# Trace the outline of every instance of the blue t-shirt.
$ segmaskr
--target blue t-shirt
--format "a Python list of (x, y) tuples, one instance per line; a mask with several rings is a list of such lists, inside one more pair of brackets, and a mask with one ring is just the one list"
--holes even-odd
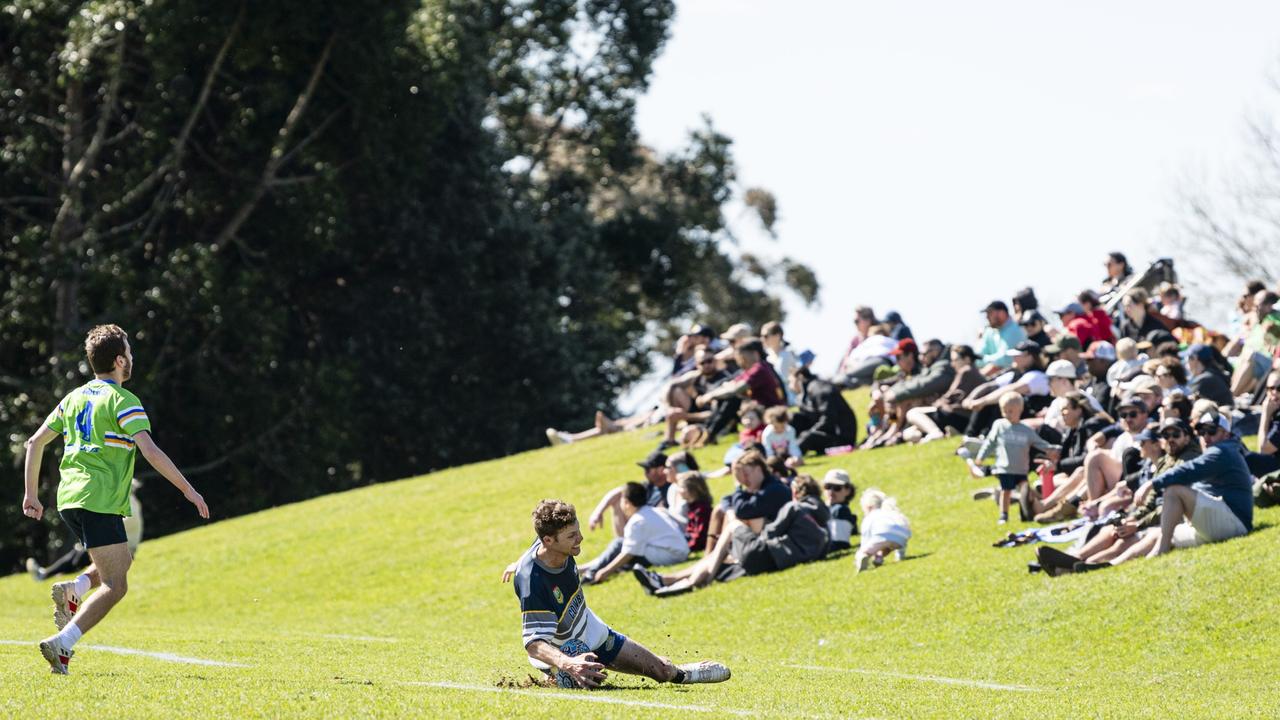
[(738, 519), (743, 520), (762, 518), (767, 522), (772, 522), (782, 507), (792, 500), (791, 492), (786, 485), (773, 475), (766, 475), (760, 489), (752, 494), (740, 487), (724, 498), (726, 510), (732, 510)]
[(1153, 481), (1154, 488), (1161, 491), (1173, 484), (1188, 485), (1195, 489), (1220, 497), (1235, 515), (1240, 519), (1246, 530), (1251, 532), (1253, 528), (1253, 481), (1244, 456), (1243, 447), (1238, 439), (1232, 437), (1210, 447), (1198, 457), (1183, 463), (1155, 477)]

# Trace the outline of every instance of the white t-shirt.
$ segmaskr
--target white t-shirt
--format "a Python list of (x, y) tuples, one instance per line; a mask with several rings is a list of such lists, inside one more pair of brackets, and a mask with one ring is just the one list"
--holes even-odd
[(771, 425), (767, 425), (762, 435), (761, 440), (765, 448), (768, 457), (783, 455), (799, 458), (802, 454), (797, 439), (797, 435), (794, 428), (788, 425), (785, 431), (780, 433)]
[(785, 346), (777, 353), (766, 349), (767, 360), (777, 373), (783, 382), (789, 405), (795, 404), (794, 394), (788, 386), (789, 373), (800, 364), (793, 351)]
[[(1048, 377), (1044, 372), (1037, 370), (1029, 370), (1018, 379), (1028, 386), (1030, 396), (1042, 396), (1050, 394)], [(996, 382), (999, 387), (1006, 387), (1014, 382), (1015, 373), (1007, 372), (997, 377)]]
[(629, 518), (624, 528), (623, 541), (621, 552), (634, 557), (642, 557), (654, 565), (669, 565), (684, 561), (688, 557), (689, 551), (688, 541), (678, 523), (665, 509), (646, 506), (641, 508)]
[(1124, 432), (1114, 440), (1110, 450), (1112, 457), (1119, 461), (1123, 461), (1123, 457), (1125, 450), (1134, 446), (1134, 435), (1128, 432)]
[(882, 507), (867, 512), (862, 523), (861, 541), (860, 545), (864, 549), (870, 548), (879, 543), (885, 541), (891, 542), (904, 549), (912, 533), (906, 520), (902, 515)]
[(855, 362), (876, 357), (885, 357), (898, 346), (898, 342), (891, 337), (880, 335), (872, 335), (861, 341), (856, 348), (849, 353), (848, 361)]

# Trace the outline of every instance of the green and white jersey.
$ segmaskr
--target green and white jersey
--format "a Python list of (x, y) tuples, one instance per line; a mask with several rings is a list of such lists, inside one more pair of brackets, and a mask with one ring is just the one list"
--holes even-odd
[(58, 510), (78, 508), (94, 512), (128, 517), (131, 513), (129, 495), (133, 474), (136, 451), (134, 434), (152, 429), (145, 411), (137, 396), (112, 381), (95, 379), (68, 394), (47, 418), (45, 425), (64, 436), (64, 453), (60, 466), (60, 481), (57, 497)]

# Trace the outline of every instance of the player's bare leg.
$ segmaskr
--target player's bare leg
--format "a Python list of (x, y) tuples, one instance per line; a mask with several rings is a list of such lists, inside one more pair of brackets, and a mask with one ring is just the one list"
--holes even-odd
[(659, 682), (701, 683), (720, 682), (730, 679), (730, 670), (722, 664), (710, 661), (676, 666), (667, 659), (656, 655), (642, 645), (628, 638), (621, 650), (609, 668), (624, 673), (644, 676)]
[(54, 605), (54, 624), (61, 631), (74, 617), (82, 604), (82, 596), (86, 595), (92, 588), (98, 587), (102, 582), (95, 565), (91, 564), (73, 580), (55, 583), (51, 589), (51, 595)]
[(132, 556), (126, 542), (112, 545), (89, 549), (101, 589), (90, 597), (80, 608), (76, 614), (74, 622), (81, 633), (86, 633), (96, 625), (127, 594), (127, 574), (132, 564)]

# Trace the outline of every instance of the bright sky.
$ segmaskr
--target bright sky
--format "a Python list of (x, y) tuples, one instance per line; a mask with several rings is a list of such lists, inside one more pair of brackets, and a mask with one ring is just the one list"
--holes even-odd
[(1243, 153), (1244, 114), (1267, 98), (1266, 73), (1280, 57), (1280, 2), (908, 2), (689, 0), (680, 3), (671, 41), (657, 64), (652, 89), (639, 105), (641, 138), (663, 151), (678, 148), (704, 111), (733, 140), (743, 186), (763, 185), (778, 196), (781, 218), (777, 246), (756, 238), (749, 246), (791, 255), (815, 268), (822, 284), (822, 307), (809, 309), (790, 301), (786, 335), (797, 347), (814, 349), (820, 374), (830, 373), (852, 332), (852, 307), (861, 303), (901, 312), (918, 337), (970, 342), (981, 324), (980, 307), (1025, 285), (1034, 286), (1043, 306), (1056, 307), (1084, 287), (1098, 285), (1106, 252), (1122, 249), (1138, 267), (1157, 257), (1160, 239), (1175, 217), (1176, 189), (1189, 172), (1229, 165)]

